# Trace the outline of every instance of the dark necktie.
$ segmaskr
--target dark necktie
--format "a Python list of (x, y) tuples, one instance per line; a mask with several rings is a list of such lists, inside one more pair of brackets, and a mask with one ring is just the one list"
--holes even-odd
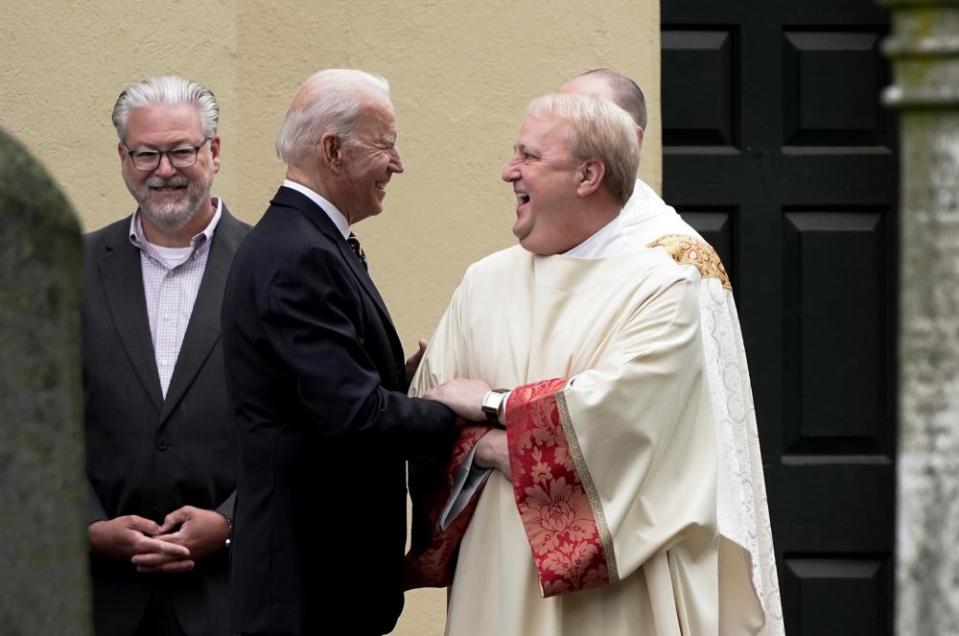
[(360, 260), (365, 270), (368, 268), (365, 253), (357, 237), (351, 232), (347, 240), (350, 247), (353, 252)]

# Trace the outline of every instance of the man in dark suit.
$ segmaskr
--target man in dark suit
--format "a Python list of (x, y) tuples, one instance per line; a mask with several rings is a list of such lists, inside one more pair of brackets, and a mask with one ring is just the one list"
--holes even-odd
[(402, 347), (383, 301), (368, 274), (365, 258), (349, 226), (380, 212), (388, 181), (404, 169), (396, 147), (395, 117), (385, 80), (356, 70), (326, 70), (311, 77), (299, 89), (277, 138), (277, 154), (288, 164), (287, 179), (236, 255), (224, 298), (223, 325), (228, 387), (240, 432), (241, 466), (238, 482), (232, 569), (232, 628), (243, 634), (285, 634), (378, 635), (392, 631), (403, 604), (401, 585), (406, 526), (405, 459), (435, 457), (448, 452), (456, 426), (453, 413), (437, 402), (408, 398)]
[(138, 206), (133, 215), (86, 236), (84, 246), (83, 357), (84, 404), (91, 521), (88, 530), (91, 551), (96, 633), (100, 636), (158, 635), (221, 636), (228, 634), (228, 542), (235, 487), (237, 448), (235, 428), (226, 395), (219, 318), (224, 285), (235, 252), (249, 227), (233, 218), (221, 200), (210, 197), (211, 182), (220, 165), (217, 100), (208, 89), (179, 77), (154, 77), (130, 86), (121, 93), (113, 111), (122, 175)]

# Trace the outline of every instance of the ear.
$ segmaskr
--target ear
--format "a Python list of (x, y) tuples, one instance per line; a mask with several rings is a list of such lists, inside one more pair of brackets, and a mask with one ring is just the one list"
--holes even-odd
[(327, 133), (322, 136), (320, 143), (322, 159), (333, 170), (338, 170), (343, 159), (342, 154), (343, 146), (342, 141), (339, 136), (333, 133)]
[(220, 158), (220, 145), (221, 141), (219, 135), (214, 135), (210, 142), (210, 148), (214, 173), (218, 173), (221, 165)]
[(117, 148), (118, 156), (122, 165), (123, 162), (127, 154), (126, 148), (122, 142), (118, 142)]
[(637, 140), (639, 144), (640, 148), (642, 146), (644, 139), (645, 132), (643, 128), (636, 125)]
[(605, 175), (605, 165), (598, 159), (592, 158), (586, 160), (581, 163), (577, 171), (577, 195), (583, 197), (588, 196), (596, 192), (602, 186)]

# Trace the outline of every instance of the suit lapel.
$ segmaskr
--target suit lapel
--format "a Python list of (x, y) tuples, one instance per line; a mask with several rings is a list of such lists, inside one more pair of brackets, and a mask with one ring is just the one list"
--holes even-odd
[[(342, 256), (367, 293), (372, 299), (379, 310), (384, 323), (387, 327), (386, 331), (390, 340), (396, 365), (394, 372), (400, 385), (405, 383), (405, 366), (403, 360), (403, 348), (385, 303), (365, 268), (349, 246), (345, 239), (335, 242)], [(337, 236), (342, 239), (341, 235)]]
[(398, 375), (398, 381), (402, 384), (405, 378), (405, 368), (403, 360), (403, 349), (397, 332), (387, 308), (375, 285), (366, 270), (345, 240), (336, 244), (342, 255), (350, 267), (378, 308), (385, 324), (388, 328), (386, 329), (393, 349), (393, 358), (399, 362), (394, 370)]
[(148, 321), (139, 250), (131, 244), (125, 226), (121, 225), (117, 233), (107, 245), (104, 252), (98, 260), (98, 268), (111, 317), (121, 342), (134, 369), (156, 410), (160, 412), (163, 399)]
[(221, 335), (221, 309), (226, 279), (235, 253), (245, 233), (243, 225), (232, 217), (224, 204), (221, 218), (214, 233), (206, 265), (184, 338), (177, 359), (160, 416), (161, 427), (181, 400), (214, 348)]
[(352, 250), (344, 239), (336, 242), (341, 255), (360, 282), (363, 288), (372, 299), (379, 310), (387, 332), (393, 351), (393, 357), (397, 362), (393, 370), (397, 375), (397, 382), (402, 386), (405, 380), (405, 370), (402, 345), (385, 303), (368, 273)]
[(358, 258), (353, 252), (344, 238), (336, 243), (341, 255), (360, 282), (363, 288), (375, 303), (387, 322), (392, 326), (392, 320), (384, 301), (380, 295), (367, 270), (361, 263)]

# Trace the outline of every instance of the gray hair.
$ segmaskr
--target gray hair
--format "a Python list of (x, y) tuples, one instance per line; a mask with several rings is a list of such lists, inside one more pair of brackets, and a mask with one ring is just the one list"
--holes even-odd
[(635, 132), (635, 124), (626, 111), (610, 101), (589, 96), (574, 94), (549, 94), (533, 100), (528, 106), (527, 115), (541, 119), (558, 118), (568, 122), (570, 130), (570, 151), (575, 160), (598, 159), (606, 166), (604, 181), (614, 196), (623, 204), (630, 198), (635, 184), (635, 176), (639, 163), (639, 145)]
[(383, 77), (355, 69), (327, 69), (314, 74), (302, 84), (277, 135), (276, 150), (278, 157), (287, 164), (297, 164), (312, 152), (309, 148), (319, 143), (324, 134), (332, 132), (349, 144), (361, 119), (364, 95), (379, 95), (389, 100), (389, 83)]
[(611, 89), (613, 101), (630, 115), (637, 126), (645, 130), (647, 123), (647, 109), (644, 95), (638, 84), (628, 77), (618, 72), (608, 68), (597, 68), (582, 73), (577, 77), (594, 76), (603, 79)]
[(167, 104), (171, 105), (190, 104), (195, 106), (201, 117), (204, 135), (209, 138), (217, 134), (219, 119), (219, 106), (213, 93), (207, 88), (197, 83), (178, 76), (159, 76), (149, 78), (126, 87), (120, 94), (113, 109), (112, 120), (120, 140), (124, 141), (130, 112), (134, 109), (154, 104)]

